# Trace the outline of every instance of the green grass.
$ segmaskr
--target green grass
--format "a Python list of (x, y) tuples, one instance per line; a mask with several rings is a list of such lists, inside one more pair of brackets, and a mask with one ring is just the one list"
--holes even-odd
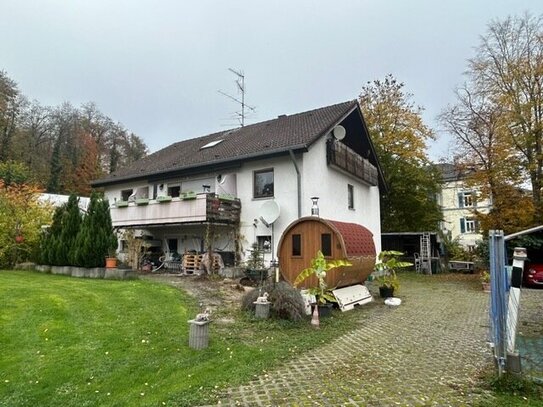
[(495, 399), (482, 405), (482, 407), (491, 407), (495, 406), (506, 407), (516, 407), (520, 406), (539, 407), (543, 407), (543, 386), (535, 383), (527, 379), (508, 374), (503, 375), (501, 378), (498, 378), (494, 369), (483, 373), (483, 379), (486, 384), (492, 391)]
[(321, 321), (321, 330), (311, 330), (308, 320), (297, 324), (281, 321), (256, 321), (238, 311), (230, 311), (236, 323), (224, 324), (212, 322), (210, 348), (199, 351), (188, 348), (188, 320), (197, 313), (197, 300), (170, 286), (141, 280), (118, 281), (82, 279), (27, 272), (1, 271), (0, 279), (0, 406), (91, 406), (158, 405), (185, 406), (214, 401), (216, 396), (225, 386), (245, 382), (255, 375), (271, 368), (287, 358), (318, 346), (348, 331), (369, 308), (363, 308)]

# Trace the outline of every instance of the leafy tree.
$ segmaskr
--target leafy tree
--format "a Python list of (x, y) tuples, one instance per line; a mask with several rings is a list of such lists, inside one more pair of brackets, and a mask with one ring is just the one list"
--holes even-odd
[(121, 123), (116, 123), (100, 111), (94, 103), (87, 103), (77, 108), (69, 103), (51, 107), (43, 106), (37, 101), (29, 102), (26, 97), (19, 92), (17, 85), (4, 71), (0, 71), (0, 162), (13, 161), (25, 164), (32, 173), (32, 178), (53, 193), (86, 195), (90, 193), (90, 181), (99, 178), (104, 174), (118, 170), (147, 155), (147, 147), (141, 138), (127, 130)]
[(21, 163), (9, 160), (11, 161), (0, 162), (0, 178), (4, 183), (5, 185), (22, 184), (32, 184), (32, 175), (28, 167)]
[(505, 151), (514, 153), (497, 165), (502, 166), (512, 167), (513, 176), (509, 179), (511, 184), (517, 184), (515, 169), (520, 169), (521, 175), (526, 176), (532, 186), (532, 198), (536, 222), (543, 222), (543, 200), (542, 195), (543, 177), (543, 17), (533, 17), (529, 13), (519, 17), (509, 17), (501, 21), (496, 20), (491, 22), (486, 33), (482, 38), (475, 55), (469, 62), (467, 73), (468, 79), (467, 87), (473, 94), (485, 94), (484, 106), (487, 111), (495, 111), (500, 114), (494, 118), (484, 114), (483, 118), (494, 123), (498, 131), (498, 139), (505, 147)]
[(398, 81), (391, 75), (387, 75), (384, 80), (376, 80), (363, 87), (359, 100), (371, 137), (377, 152), (389, 190), (388, 193), (382, 193), (381, 200), (382, 230), (391, 232), (435, 230), (441, 217), (440, 209), (435, 198), (439, 190), (439, 174), (430, 164), (425, 152), (427, 141), (435, 139), (432, 130), (423, 123), (421, 115), (423, 109), (415, 106), (412, 101), (412, 95), (404, 91), (404, 84)]
[(9, 156), (13, 137), (16, 130), (16, 121), (20, 110), (21, 98), (16, 83), (11, 79), (7, 75), (4, 71), (0, 71), (0, 161), (6, 160)]
[(0, 179), (0, 267), (11, 267), (17, 262), (31, 259), (34, 254), (38, 252), (42, 225), (48, 224), (51, 218), (52, 210), (49, 206), (38, 202), (38, 196), (39, 190), (34, 186), (27, 184), (17, 184), (7, 185)]
[[(482, 37), (474, 58), (469, 61), (465, 84), (456, 91), (456, 103), (445, 110), (439, 118), (455, 140), (456, 161), (462, 166), (470, 169), (467, 182), (479, 190), (482, 198), (491, 200), (493, 206), (489, 214), (475, 213), (479, 219), (483, 230), (502, 229), (509, 233), (525, 228), (543, 220), (543, 209), (541, 199), (543, 152), (543, 21), (526, 14), (522, 18), (510, 17), (502, 21), (493, 21), (489, 26), (486, 35)], [(519, 187), (528, 178), (532, 186), (531, 198)]]

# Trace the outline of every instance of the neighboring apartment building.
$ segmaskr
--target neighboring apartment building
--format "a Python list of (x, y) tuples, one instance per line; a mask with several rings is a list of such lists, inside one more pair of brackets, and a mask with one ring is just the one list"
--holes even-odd
[(311, 213), (312, 197), (319, 197), (318, 204), (322, 218), (361, 224), (372, 232), (377, 252), (381, 251), (379, 189), (385, 186), (376, 155), (357, 101), (347, 102), (293, 115), (282, 115), (275, 119), (176, 143), (154, 153), (126, 168), (93, 182), (93, 186), (103, 188), (110, 202), (113, 225), (117, 228), (132, 228), (161, 247), (168, 255), (190, 251), (204, 252), (208, 224), (213, 223), (215, 229), (214, 250), (224, 254), (226, 264), (235, 251), (246, 252), (254, 241), (266, 251), (265, 259), (269, 261), (277, 256), (277, 246), (282, 233), (291, 222)]
[(481, 200), (477, 188), (468, 187), (465, 182), (466, 174), (456, 166), (452, 164), (445, 163), (436, 165), (442, 174), (442, 186), (440, 195), (437, 200), (441, 206), (443, 214), (443, 220), (441, 223), (441, 230), (445, 232), (450, 232), (453, 239), (457, 239), (460, 244), (468, 250), (472, 250), (478, 242), (482, 240), (482, 235), (479, 231), (479, 226), (474, 214), (475, 210), (482, 213), (488, 213), (491, 207), (491, 200)]

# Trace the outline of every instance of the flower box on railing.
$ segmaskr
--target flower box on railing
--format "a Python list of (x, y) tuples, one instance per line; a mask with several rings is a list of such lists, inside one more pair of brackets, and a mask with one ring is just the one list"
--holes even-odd
[(170, 196), (159, 196), (155, 199), (160, 203), (169, 202), (172, 200), (172, 197)]
[(115, 207), (119, 208), (126, 207), (130, 204), (129, 203), (128, 201), (116, 201), (115, 203)]
[(197, 194), (194, 192), (190, 191), (188, 192), (183, 192), (181, 195), (182, 200), (188, 200), (195, 199), (197, 198)]
[(147, 205), (149, 203), (149, 199), (147, 198), (139, 198), (135, 200), (136, 205), (140, 206), (141, 205)]

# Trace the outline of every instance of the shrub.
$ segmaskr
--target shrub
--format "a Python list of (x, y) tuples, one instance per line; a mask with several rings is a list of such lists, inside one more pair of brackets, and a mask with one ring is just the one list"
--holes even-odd
[[(298, 321), (304, 318), (305, 314), (305, 306), (300, 292), (289, 284), (285, 282), (267, 283), (262, 286), (262, 293), (268, 292), (268, 299), (271, 303), (271, 315), (276, 318), (285, 319), (293, 321)], [(255, 308), (255, 302), (260, 293), (260, 288), (255, 288), (244, 295), (242, 299), (242, 310), (247, 311), (254, 312)]]

